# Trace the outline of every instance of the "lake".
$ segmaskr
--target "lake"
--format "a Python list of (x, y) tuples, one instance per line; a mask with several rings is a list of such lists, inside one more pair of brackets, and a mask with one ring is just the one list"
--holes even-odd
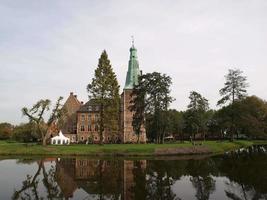
[(151, 159), (115, 158), (108, 158), (104, 159), (98, 158), (79, 157), (63, 158), (21, 158), (17, 159), (4, 157), (0, 161), (0, 200), (13, 199), (125, 199), (129, 200), (134, 199), (151, 199), (155, 200), (160, 199), (171, 199), (175, 200), (184, 199), (230, 199), (234, 200), (249, 199), (267, 199), (267, 146), (254, 146), (249, 148), (227, 153), (223, 155), (210, 157), (204, 156), (194, 156), (164, 157)]

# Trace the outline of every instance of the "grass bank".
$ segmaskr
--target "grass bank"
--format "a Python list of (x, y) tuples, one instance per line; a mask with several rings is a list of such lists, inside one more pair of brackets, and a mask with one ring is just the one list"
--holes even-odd
[(232, 150), (253, 145), (252, 141), (237, 140), (233, 142), (222, 141), (224, 142), (212, 141), (206, 141), (201, 143), (201, 146), (199, 141), (195, 146), (188, 142), (182, 143), (160, 144), (117, 144), (95, 145), (86, 145), (78, 144), (65, 146), (49, 145), (45, 147), (37, 144), (30, 144), (4, 141), (0, 141), (0, 155), (11, 155), (24, 156), (34, 155), (65, 156), (90, 156), (100, 155), (103, 156), (151, 156), (174, 155), (201, 154), (220, 154), (230, 150)]

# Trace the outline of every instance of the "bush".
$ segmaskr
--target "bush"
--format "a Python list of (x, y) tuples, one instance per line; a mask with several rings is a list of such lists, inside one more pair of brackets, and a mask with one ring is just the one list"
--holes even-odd
[(12, 138), (14, 140), (21, 142), (36, 142), (38, 139), (38, 135), (33, 131), (34, 129), (32, 124), (28, 123), (26, 124), (22, 124), (18, 126), (15, 127), (13, 131)]
[(13, 127), (11, 124), (7, 123), (0, 123), (0, 140), (3, 140), (10, 139), (12, 133)]

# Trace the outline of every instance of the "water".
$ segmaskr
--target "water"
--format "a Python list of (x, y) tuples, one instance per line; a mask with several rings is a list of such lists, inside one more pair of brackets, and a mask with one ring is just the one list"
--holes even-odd
[(248, 149), (244, 149), (226, 154), (221, 156), (211, 157), (199, 156), (173, 157), (157, 159), (132, 159), (118, 158), (106, 159), (78, 157), (72, 158), (41, 158), (37, 159), (29, 158), (12, 159), (2, 158), (0, 161), (0, 200), (11, 199), (125, 199), (129, 200), (134, 199), (173, 199), (177, 200), (182, 199), (230, 199), (234, 200), (249, 199), (267, 199), (267, 148), (263, 146), (255, 146)]

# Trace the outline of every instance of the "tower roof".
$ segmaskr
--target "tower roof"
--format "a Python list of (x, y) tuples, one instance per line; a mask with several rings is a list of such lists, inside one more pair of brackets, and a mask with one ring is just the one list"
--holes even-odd
[(137, 50), (134, 45), (134, 41), (132, 41), (132, 45), (130, 49), (130, 59), (128, 63), (128, 68), (126, 80), (125, 84), (124, 89), (133, 89), (134, 85), (138, 84), (138, 76), (140, 75), (139, 64), (137, 58)]

